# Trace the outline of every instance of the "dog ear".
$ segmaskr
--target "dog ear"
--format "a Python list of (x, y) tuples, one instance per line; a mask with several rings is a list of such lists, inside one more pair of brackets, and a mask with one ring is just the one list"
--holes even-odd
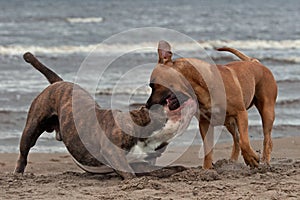
[(163, 40), (161, 40), (158, 45), (158, 54), (159, 56), (158, 63), (162, 64), (166, 64), (166, 63), (171, 61), (172, 63), (172, 58), (171, 58), (172, 56), (171, 47), (169, 43)]

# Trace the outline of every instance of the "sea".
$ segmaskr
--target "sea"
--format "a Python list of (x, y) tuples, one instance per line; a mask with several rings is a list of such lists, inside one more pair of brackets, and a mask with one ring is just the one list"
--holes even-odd
[[(276, 107), (276, 118), (272, 134), (273, 138), (280, 137), (299, 136), (300, 126), (300, 5), (297, 0), (255, 0), (249, 1), (227, 0), (191, 0), (187, 1), (177, 0), (86, 0), (54, 0), (50, 1), (36, 0), (13, 0), (0, 2), (0, 152), (18, 152), (18, 145), (26, 120), (29, 107), (34, 98), (49, 84), (43, 76), (22, 59), (23, 54), (28, 51), (36, 55), (42, 62), (60, 75), (64, 80), (78, 83), (89, 92), (102, 107), (128, 111), (129, 107), (145, 103), (151, 92), (148, 85), (150, 75), (157, 61), (157, 44), (159, 40), (166, 40), (178, 50), (177, 56), (185, 55), (198, 58), (204, 58), (219, 65), (238, 59), (230, 53), (218, 52), (214, 48), (225, 46), (236, 48), (248, 55), (258, 59), (273, 72), (278, 85), (278, 95)], [(67, 152), (63, 143), (56, 141), (54, 133), (43, 133), (32, 152)], [(189, 145), (200, 142), (197, 120), (193, 119), (186, 133), (172, 141), (175, 146)], [(251, 140), (263, 138), (260, 116), (254, 107), (249, 112), (249, 132)], [(217, 127), (216, 142), (231, 141), (231, 136), (223, 127)]]

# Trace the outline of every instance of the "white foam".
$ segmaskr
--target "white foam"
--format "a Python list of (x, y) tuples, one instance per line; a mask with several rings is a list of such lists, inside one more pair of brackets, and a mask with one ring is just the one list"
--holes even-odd
[(285, 62), (298, 63), (300, 63), (300, 57), (292, 56), (290, 57), (282, 58), (281, 60)]
[(221, 47), (226, 46), (233, 48), (242, 49), (279, 49), (277, 50), (286, 49), (299, 49), (300, 47), (300, 40), (283, 40), (279, 41), (271, 40), (214, 40), (212, 41), (203, 41), (199, 42), (203, 48), (207, 48), (209, 49)]
[(71, 18), (66, 18), (66, 22), (67, 21), (71, 23), (100, 23), (104, 21), (104, 18), (100, 17), (93, 17), (81, 18), (73, 17)]
[(152, 90), (148, 87), (146, 88), (136, 89), (135, 87), (129, 88), (131, 87), (122, 87), (124, 88), (119, 88), (115, 89), (111, 88), (97, 89), (97, 90), (96, 94), (103, 95), (136, 95), (150, 95), (151, 91)]
[(14, 45), (11, 45), (7, 46), (0, 46), (0, 54), (5, 55), (21, 55), (28, 51), (32, 52), (33, 53), (52, 54), (70, 54), (78, 52), (88, 53), (92, 51), (97, 45), (77, 46), (65, 46), (67, 45), (59, 46), (48, 47), (38, 46), (32, 46)]
[[(157, 42), (142, 42), (144, 43), (121, 44), (122, 43), (112, 44), (103, 44), (80, 45), (76, 46), (71, 45), (51, 46), (43, 46), (9, 45), (4, 45), (0, 46), (0, 54), (5, 55), (19, 55), (24, 53), (28, 51), (35, 53), (52, 54), (62, 54), (85, 53), (89, 53), (93, 51), (99, 53), (108, 54), (112, 54), (125, 53), (135, 51), (139, 53), (145, 53), (149, 52), (156, 53)], [(208, 41), (200, 41), (199, 43), (201, 48), (208, 49), (212, 49), (220, 47), (226, 46), (238, 49), (247, 49), (251, 50), (260, 49), (271, 49), (275, 50), (296, 49), (300, 49), (300, 40), (284, 40), (280, 41), (266, 40), (212, 40)], [(188, 43), (172, 42), (171, 45), (175, 51), (199, 51), (199, 46), (194, 43)], [(296, 57), (293, 57), (292, 60), (298, 62), (300, 58)]]

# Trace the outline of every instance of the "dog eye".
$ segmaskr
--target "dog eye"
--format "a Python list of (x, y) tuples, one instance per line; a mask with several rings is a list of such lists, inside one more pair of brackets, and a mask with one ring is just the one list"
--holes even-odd
[(148, 85), (152, 88), (155, 86), (153, 85), (155, 84), (151, 83)]

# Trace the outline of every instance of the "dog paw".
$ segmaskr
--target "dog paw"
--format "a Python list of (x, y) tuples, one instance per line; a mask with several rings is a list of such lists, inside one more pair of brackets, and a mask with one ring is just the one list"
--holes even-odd
[(20, 172), (16, 170), (13, 172), (13, 175), (17, 176), (21, 176), (25, 173), (24, 172)]
[(21, 166), (17, 166), (14, 171), (13, 174), (16, 175), (23, 175), (25, 167)]
[(261, 159), (260, 161), (260, 165), (263, 166), (270, 167), (271, 165), (269, 164), (271, 163), (265, 160)]
[(211, 159), (205, 159), (203, 165), (203, 169), (214, 169), (213, 163)]
[(246, 164), (247, 165), (251, 167), (251, 168), (255, 168), (258, 167), (260, 158), (259, 157), (257, 154), (252, 151), (245, 151), (243, 152), (242, 153), (243, 157)]
[(136, 178), (136, 175), (132, 173), (127, 172), (119, 171), (116, 170), (117, 174), (119, 174), (123, 180), (128, 180)]
[(261, 163), (263, 163), (265, 165), (270, 165), (270, 156), (263, 156), (261, 159)]

